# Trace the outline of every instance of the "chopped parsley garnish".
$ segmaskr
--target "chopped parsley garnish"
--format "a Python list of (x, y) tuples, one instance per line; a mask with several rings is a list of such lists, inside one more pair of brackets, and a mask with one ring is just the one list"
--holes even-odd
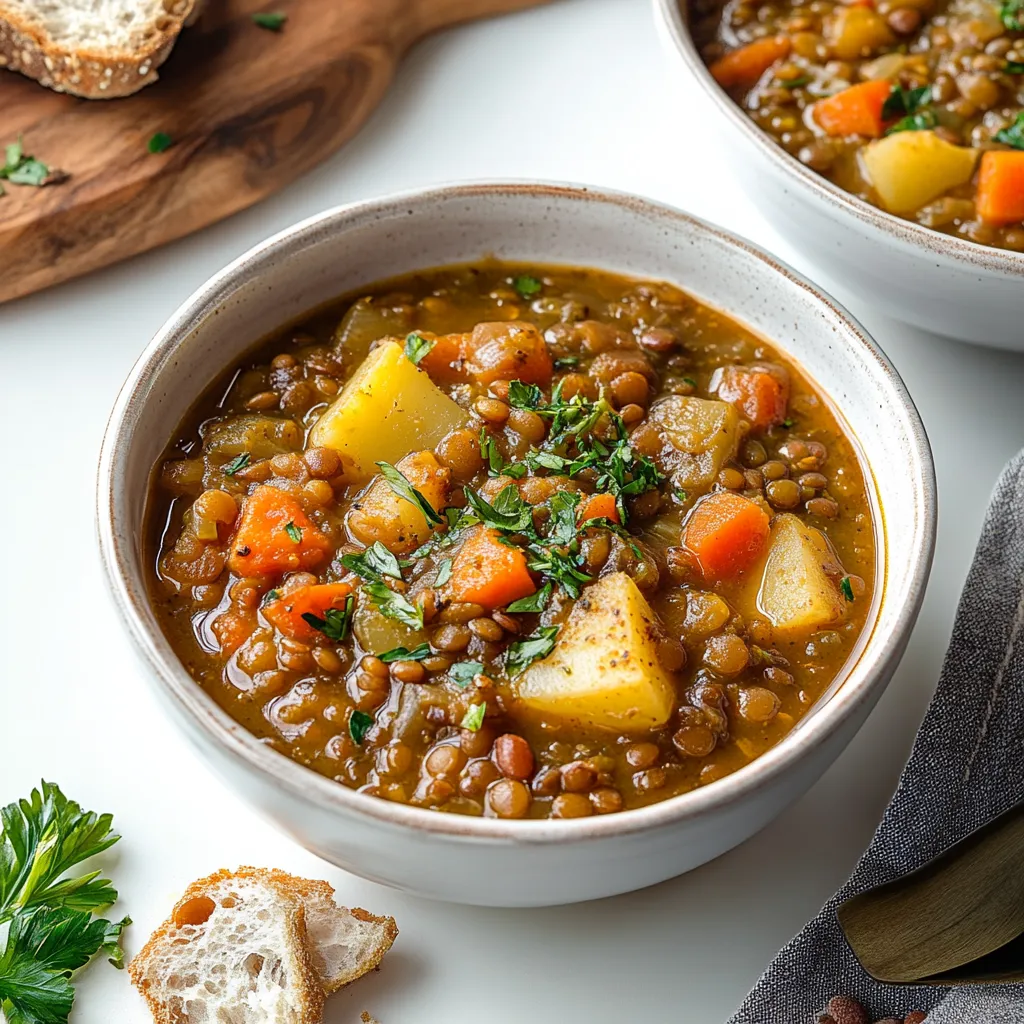
[(802, 87), (809, 84), (812, 80), (811, 76), (807, 75), (803, 75), (788, 79), (778, 79), (777, 84), (786, 90), (791, 90)]
[(349, 721), (349, 732), (351, 737), (356, 744), (361, 745), (370, 729), (374, 724), (374, 717), (363, 711), (357, 709), (352, 712)]
[(1018, 74), (1024, 74), (1024, 62), (1012, 61), (1007, 61), (1003, 69), (1005, 73), (1017, 75)]
[(424, 625), (423, 610), (421, 606), (412, 603), (403, 595), (391, 590), (384, 582), (368, 582), (363, 585), (363, 590), (370, 598), (379, 611), (385, 616), (417, 629), (422, 629)]
[(388, 663), (405, 660), (420, 661), (430, 656), (431, 652), (430, 646), (426, 643), (422, 643), (411, 649), (402, 646), (396, 647), (378, 655), (379, 659), (383, 662)]
[(479, 730), (483, 724), (486, 711), (486, 701), (479, 704), (471, 704), (467, 710), (461, 722), (461, 727), (470, 731), (475, 732)]
[(448, 672), (450, 680), (463, 689), (467, 687), (477, 675), (483, 673), (483, 664), (477, 661), (466, 661), (457, 663), (451, 666)]
[(789, 429), (793, 427), (795, 422), (792, 418), (788, 417), (782, 420), (781, 424), (784, 428)]
[(329, 639), (336, 642), (344, 641), (348, 635), (350, 628), (354, 606), (354, 598), (349, 594), (342, 609), (330, 608), (325, 610), (323, 619), (311, 612), (302, 613), (301, 617), (309, 626), (325, 635)]
[(549, 581), (539, 590), (533, 594), (515, 601), (507, 606), (506, 611), (512, 613), (538, 613), (544, 610), (553, 590), (552, 583)]
[(452, 559), (446, 558), (440, 564), (434, 580), (434, 586), (439, 587), (448, 582), (451, 577), (453, 564)]
[(413, 364), (418, 365), (423, 358), (431, 351), (436, 343), (435, 340), (424, 338), (421, 334), (414, 332), (407, 335), (405, 342), (404, 350), (406, 356)]
[(909, 130), (927, 130), (935, 127), (938, 122), (935, 112), (926, 107), (931, 101), (931, 86), (908, 89), (898, 85), (894, 85), (890, 94), (883, 105), (882, 112), (883, 120), (899, 119), (886, 130), (886, 135)]
[(513, 407), (531, 410), (541, 417), (551, 417), (550, 436), (545, 446), (551, 450), (573, 439), (579, 439), (593, 431), (601, 420), (606, 416), (614, 422), (620, 436), (624, 435), (625, 429), (617, 415), (603, 396), (596, 401), (587, 398), (580, 392), (568, 399), (563, 399), (561, 395), (563, 381), (559, 381), (553, 389), (551, 403), (544, 403), (542, 393), (537, 385), (527, 385), (519, 381), (512, 381), (509, 388), (508, 400)]
[(1008, 31), (1015, 32), (1024, 31), (1024, 0), (1006, 0), (1001, 4), (1000, 15), (1003, 25)]
[(289, 521), (285, 526), (284, 529), (289, 538), (296, 543), (300, 543), (302, 538), (302, 530), (293, 521)]
[(532, 299), (542, 291), (543, 287), (543, 283), (537, 278), (530, 275), (520, 275), (513, 279), (513, 287), (520, 297), (526, 300)]
[(20, 134), (17, 141), (6, 145), (4, 154), (5, 158), (4, 164), (0, 169), (0, 179), (5, 179), (14, 184), (39, 187), (47, 183), (51, 176), (51, 172), (47, 165), (29, 155), (25, 154)]
[(687, 376), (682, 378), (683, 382), (687, 384), (697, 390), (698, 385), (695, 379)]
[(565, 356), (555, 359), (553, 365), (556, 370), (569, 368), (578, 365), (580, 361), (580, 356)]
[(505, 660), (506, 671), (511, 678), (517, 676), (536, 660), (547, 656), (554, 647), (559, 628), (556, 626), (540, 627), (534, 634), (522, 640), (512, 643), (507, 650)]
[(361, 553), (343, 555), (341, 559), (342, 566), (369, 582), (382, 582), (382, 577), (387, 576), (397, 580), (402, 580), (402, 567), (396, 556), (380, 542), (376, 541)]
[(676, 489), (674, 493), (676, 498), (680, 503), (684, 503), (688, 500), (689, 496), (687, 491), (683, 489)]
[(429, 523), (436, 524), (442, 524), (444, 520), (422, 494), (410, 482), (403, 473), (389, 463), (381, 461), (376, 464), (383, 477), (393, 492), (420, 509)]
[(853, 602), (855, 598), (850, 577), (848, 576), (843, 576), (840, 582), (840, 590), (847, 602)]
[(509, 382), (508, 399), (511, 405), (517, 408), (534, 410), (539, 407), (543, 399), (543, 394), (539, 386), (532, 384), (527, 384), (517, 379)]
[(253, 22), (260, 27), (270, 31), (276, 32), (280, 31), (287, 19), (287, 14), (276, 12), (256, 12), (251, 15)]
[(147, 145), (148, 151), (152, 154), (158, 154), (163, 152), (170, 148), (173, 144), (173, 140), (171, 136), (164, 132), (156, 132), (149, 140)]
[(593, 578), (580, 568), (582, 560), (578, 552), (578, 544), (575, 543), (567, 548), (548, 547), (541, 543), (533, 543), (528, 546), (528, 552), (532, 556), (527, 563), (529, 568), (558, 583), (569, 596), (574, 599), (578, 597), (582, 590), (582, 586)]
[(522, 532), (531, 529), (533, 524), (532, 509), (521, 497), (515, 484), (509, 484), (498, 493), (492, 504), (467, 485), (464, 489), (466, 500), (479, 522), (494, 529), (510, 533)]
[(280, 599), (282, 595), (277, 589), (272, 589), (267, 592), (262, 601), (263, 606)]
[(1024, 150), (1024, 111), (1019, 111), (1014, 122), (1011, 126), (1001, 130), (994, 135), (994, 140), (1003, 144), (1017, 149)]
[(503, 457), (499, 449), (495, 438), (487, 432), (487, 428), (482, 426), (479, 441), (481, 456), (488, 467), (488, 476), (495, 477), (504, 475), (517, 479), (525, 475), (528, 467), (522, 463), (508, 463)]
[(251, 461), (251, 455), (247, 452), (243, 452), (231, 460), (223, 467), (223, 471), (226, 476), (232, 477), (241, 470), (247, 467)]
[(0, 952), (0, 1009), (10, 1024), (66, 1024), (75, 1000), (71, 976), (101, 950), (115, 967), (123, 967), (123, 953), (118, 942), (123, 928), (132, 922), (126, 917), (117, 923), (92, 915), (118, 899), (110, 882), (94, 869), (77, 877), (65, 877), (73, 867), (111, 847), (120, 837), (111, 831), (112, 816), (92, 814), (66, 798), (56, 785), (44, 781), (28, 798), (0, 809), (0, 924), (9, 922), (6, 940)]

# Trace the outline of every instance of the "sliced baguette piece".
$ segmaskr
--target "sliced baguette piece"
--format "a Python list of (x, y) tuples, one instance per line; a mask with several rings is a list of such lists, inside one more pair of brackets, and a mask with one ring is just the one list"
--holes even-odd
[(156, 80), (158, 67), (167, 59), (183, 27), (196, 17), (204, 0), (0, 0), (0, 66), (19, 72), (56, 91), (92, 99), (126, 97)]
[[(167, 920), (128, 967), (133, 982), (146, 997), (157, 1024), (209, 1024), (223, 1019), (234, 1024), (318, 1024), (324, 997), (377, 967), (399, 932), (393, 918), (376, 917), (363, 910), (338, 907), (333, 900), (334, 889), (326, 882), (303, 879), (275, 870), (242, 867), (236, 872), (221, 871), (192, 884)], [(258, 921), (266, 921), (267, 899), (286, 919), (300, 921), (298, 954), (293, 947), (291, 929), (281, 936), (290, 952), (276, 959), (291, 963), (299, 979), (299, 1009), (289, 1008), (284, 1017), (262, 1016), (259, 999), (253, 1000), (245, 986), (252, 984), (253, 951), (247, 945), (249, 908), (254, 906)], [(220, 959), (208, 954), (207, 932), (221, 925), (231, 928), (239, 914), (245, 931), (237, 951)], [(240, 977), (240, 984), (231, 987), (230, 998), (216, 1004), (201, 1002), (212, 994), (206, 984), (208, 980), (218, 989), (225, 974)], [(184, 980), (199, 992), (190, 1006), (180, 988)], [(308, 992), (310, 975), (314, 980), (316, 994)], [(249, 971), (248, 981), (239, 968)]]

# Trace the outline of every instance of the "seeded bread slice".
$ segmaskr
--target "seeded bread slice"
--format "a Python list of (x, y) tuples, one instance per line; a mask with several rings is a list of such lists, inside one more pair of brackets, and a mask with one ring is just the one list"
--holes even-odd
[(0, 0), (0, 66), (19, 72), (56, 91), (93, 99), (124, 97), (135, 92), (157, 79), (157, 68), (167, 59), (183, 27), (196, 17), (204, 0)]
[(192, 884), (169, 917), (129, 965), (129, 974), (148, 1002), (156, 1024), (208, 1024), (222, 1020), (237, 1024), (320, 1024), (325, 996), (377, 966), (398, 933), (394, 920), (336, 906), (328, 883), (302, 879), (277, 871), (243, 867), (236, 872), (222, 871)]

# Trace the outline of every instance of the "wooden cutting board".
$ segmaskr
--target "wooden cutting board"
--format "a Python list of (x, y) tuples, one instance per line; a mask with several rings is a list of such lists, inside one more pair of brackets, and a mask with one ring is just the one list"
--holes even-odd
[[(25, 152), (70, 175), (65, 182), (39, 188), (9, 185), (0, 201), (0, 302), (22, 296), (182, 237), (256, 203), (310, 169), (350, 138), (380, 101), (404, 52), (422, 36), (454, 23), (537, 5), (543, 0), (211, 0), (198, 23), (184, 32), (156, 83), (130, 98), (90, 102), (56, 94), (17, 74), (0, 70), (0, 147), (23, 134)], [(256, 11), (284, 12), (288, 19), (279, 33), (260, 28), (250, 18)], [(150, 154), (147, 143), (158, 131), (170, 135), (174, 144), (163, 153)]]

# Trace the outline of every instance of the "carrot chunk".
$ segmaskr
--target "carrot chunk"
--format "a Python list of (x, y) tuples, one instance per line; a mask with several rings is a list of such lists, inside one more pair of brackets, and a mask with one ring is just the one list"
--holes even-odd
[(581, 503), (578, 513), (578, 522), (582, 523), (588, 519), (601, 518), (606, 518), (618, 524), (620, 520), (615, 496), (608, 493), (600, 493), (588, 497)]
[(528, 570), (525, 553), (519, 548), (503, 543), (499, 532), (481, 525), (473, 527), (453, 560), (451, 579), (448, 588), (448, 595), (453, 601), (478, 603), (489, 609), (499, 608), (535, 592), (536, 586)]
[(226, 655), (233, 654), (252, 634), (255, 630), (257, 625), (256, 618), (252, 612), (242, 611), (232, 608), (219, 615), (212, 624), (211, 630), (216, 638), (222, 653)]
[(419, 331), (420, 336), (433, 341), (432, 347), (420, 360), (418, 364), (434, 380), (454, 382), (466, 382), (470, 377), (465, 369), (465, 361), (469, 346), (470, 335), (464, 333), (435, 336), (428, 332)]
[(813, 118), (829, 136), (841, 136), (858, 135), (875, 138), (881, 137), (884, 131), (883, 108), (892, 91), (891, 85), (886, 79), (858, 83), (817, 102), (813, 108)]
[(722, 491), (706, 496), (695, 505), (685, 524), (682, 537), (682, 545), (693, 556), (705, 578), (720, 579), (734, 576), (751, 567), (761, 553), (769, 535), (769, 517), (759, 505), (735, 493)]
[(1024, 221), (1024, 151), (987, 151), (982, 154), (978, 179), (976, 202), (977, 212), (981, 219), (990, 224), (1003, 225)]
[(480, 384), (489, 384), (497, 380), (520, 380), (526, 383), (548, 386), (553, 376), (553, 363), (544, 338), (534, 325), (516, 321), (502, 322), (478, 323), (470, 336), (468, 357), (466, 367), (471, 377)]
[(782, 422), (786, 418), (789, 396), (789, 374), (784, 366), (765, 363), (753, 367), (729, 366), (720, 369), (712, 383), (712, 388), (721, 400), (733, 404), (752, 425), (755, 429), (765, 430)]
[(302, 586), (265, 604), (262, 613), (280, 632), (295, 639), (310, 641), (318, 638), (322, 633), (304, 617), (308, 615), (324, 621), (328, 610), (343, 610), (353, 589), (348, 583), (333, 583)]
[(776, 62), (788, 56), (791, 46), (790, 40), (784, 36), (775, 36), (757, 40), (728, 53), (712, 63), (709, 68), (711, 74), (722, 88), (747, 87), (754, 85), (764, 72)]
[(248, 576), (271, 575), (315, 567), (332, 551), (331, 542), (307, 516), (298, 500), (289, 493), (270, 485), (260, 485), (245, 499), (240, 523), (231, 544), (231, 553), (228, 560), (229, 568), (238, 575)]

